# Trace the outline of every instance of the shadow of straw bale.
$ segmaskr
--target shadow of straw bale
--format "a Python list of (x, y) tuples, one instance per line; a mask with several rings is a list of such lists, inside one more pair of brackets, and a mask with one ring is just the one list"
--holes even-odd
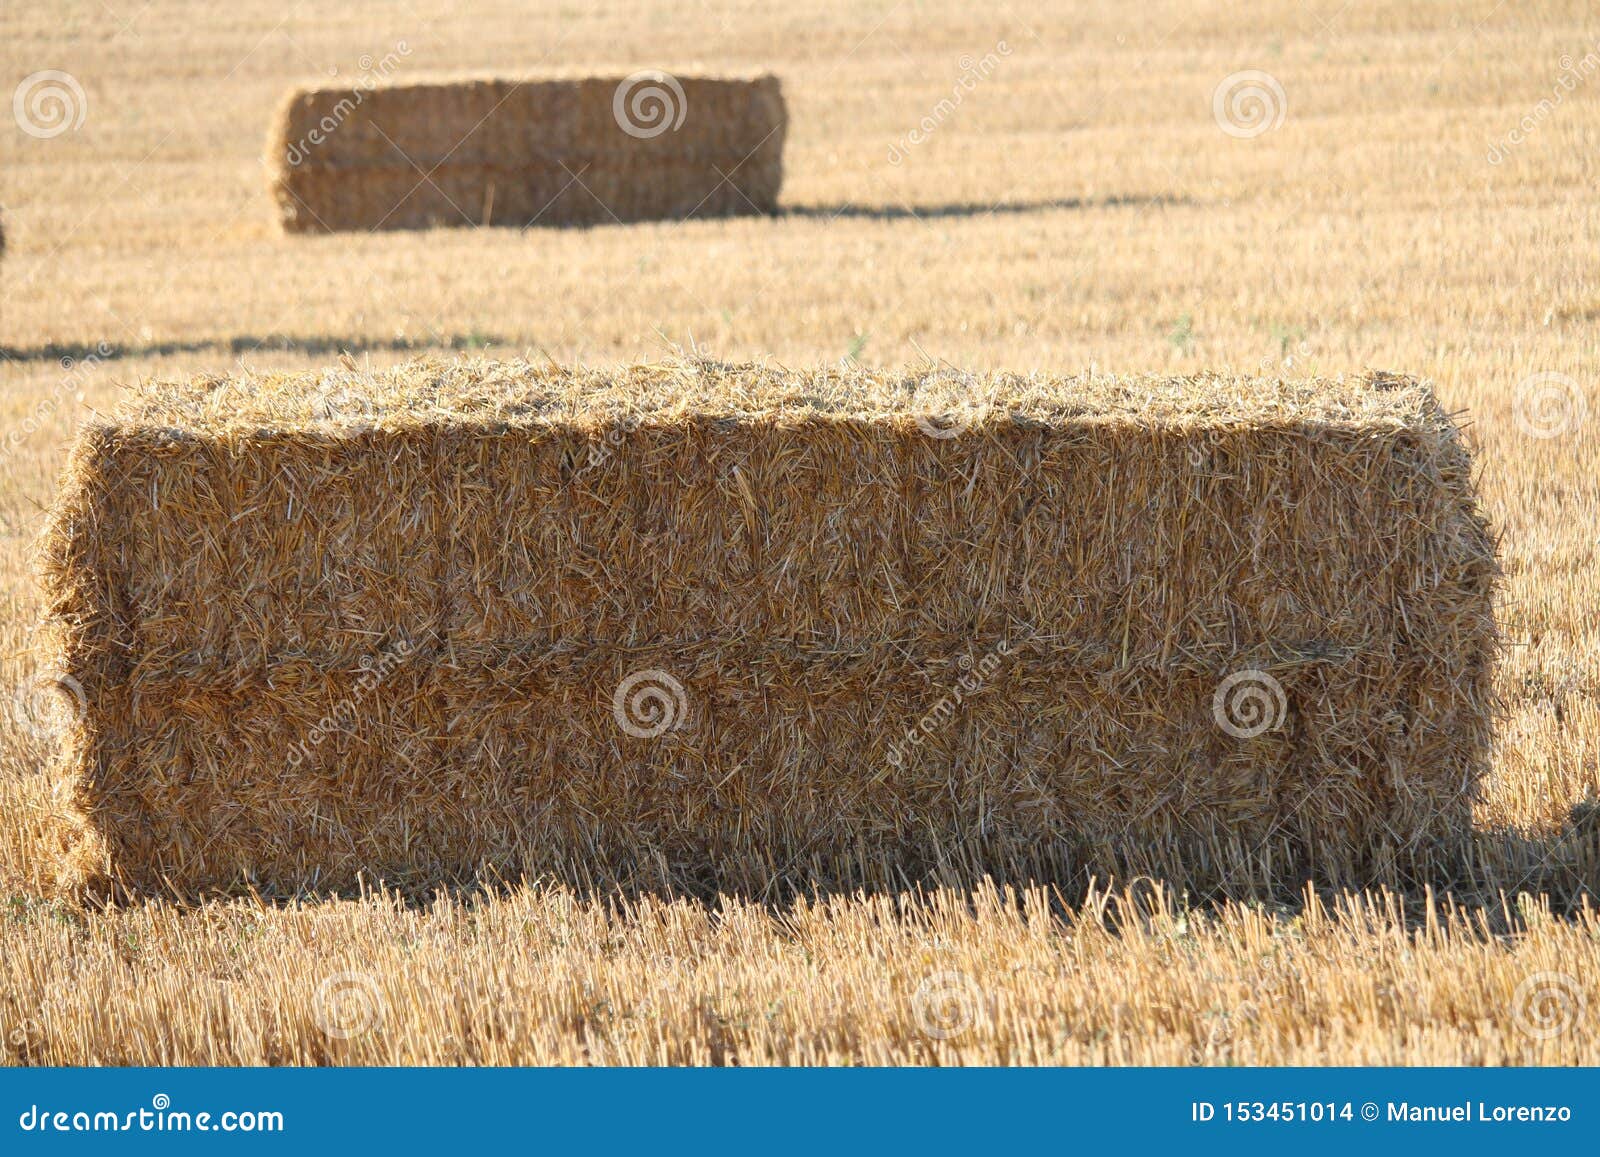
[(863, 219), (881, 221), (917, 220), (1014, 216), (1057, 211), (1078, 211), (1103, 208), (1131, 207), (1148, 208), (1196, 204), (1191, 197), (1164, 195), (1124, 195), (1099, 198), (1074, 197), (996, 202), (971, 201), (920, 205), (866, 205), (849, 202), (782, 206), (775, 216), (829, 220), (840, 219)]
[(0, 346), (0, 363), (30, 363), (51, 361), (79, 363), (203, 353), (243, 356), (255, 353), (289, 352), (320, 356), (372, 352), (405, 352), (442, 350), (484, 350), (495, 347), (510, 347), (518, 344), (503, 335), (467, 334), (436, 334), (407, 337), (384, 338), (344, 335), (239, 335), (235, 337), (141, 343), (122, 345), (111, 343), (49, 343), (33, 346)]
[(92, 907), (135, 906), (149, 899), (185, 907), (244, 895), (270, 907), (383, 895), (411, 909), (428, 909), (441, 902), (488, 902), (523, 889), (561, 889), (588, 903), (628, 905), (646, 900), (754, 904), (779, 914), (799, 905), (869, 897), (918, 902), (934, 892), (1020, 903), (1022, 893), (1044, 889), (1059, 915), (1076, 914), (1112, 890), (1127, 904), (1145, 896), (1201, 911), (1239, 902), (1273, 908), (1292, 918), (1313, 896), (1323, 903), (1358, 894), (1381, 895), (1404, 919), (1421, 921), (1441, 904), (1466, 913), (1490, 936), (1516, 933), (1530, 904), (1555, 917), (1569, 917), (1600, 899), (1600, 803), (1579, 804), (1563, 828), (1537, 835), (1501, 827), (1481, 829), (1408, 853), (1376, 847), (1362, 869), (1351, 871), (1348, 855), (1337, 872), (1321, 870), (1314, 854), (1285, 840), (1247, 848), (1221, 842), (1202, 852), (1194, 843), (1130, 847), (1056, 845), (1024, 854), (969, 844), (949, 847), (941, 859), (897, 862), (861, 859), (842, 849), (815, 850), (784, 865), (673, 863), (656, 856), (620, 857), (602, 869), (580, 858), (554, 861), (547, 850), (529, 849), (500, 863), (484, 863), (473, 874), (442, 878), (438, 873), (375, 872), (356, 888), (262, 891), (247, 885), (204, 893), (132, 894), (99, 883), (82, 891), (76, 901)]

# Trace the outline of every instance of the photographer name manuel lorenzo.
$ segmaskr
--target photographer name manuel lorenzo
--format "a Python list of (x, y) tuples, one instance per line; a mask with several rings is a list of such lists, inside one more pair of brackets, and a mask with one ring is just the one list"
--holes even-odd
[(1386, 1120), (1391, 1122), (1486, 1123), (1547, 1123), (1568, 1122), (1572, 1119), (1570, 1107), (1565, 1105), (1505, 1105), (1466, 1101), (1458, 1104), (1414, 1105), (1407, 1102), (1387, 1102)]

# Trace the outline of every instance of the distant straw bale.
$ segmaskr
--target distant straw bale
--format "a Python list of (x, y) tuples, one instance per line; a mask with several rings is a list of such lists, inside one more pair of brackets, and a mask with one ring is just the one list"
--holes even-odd
[(643, 72), (634, 76), (467, 80), (305, 89), (291, 93), (275, 119), (268, 145), (268, 166), (283, 228), (291, 232), (424, 228), (437, 225), (579, 225), (765, 213), (777, 209), (787, 114), (778, 78), (768, 75), (737, 79)]
[(389, 372), (248, 376), (152, 386), (122, 414), (85, 427), (45, 538), (44, 571), (64, 672), (82, 684), (87, 711), (69, 738), (66, 774), (83, 828), (69, 876), (143, 890), (350, 888), (360, 878), (426, 885), (492, 870), (624, 886), (779, 889), (1106, 864), (1197, 881), (1351, 875), (1444, 846), (1466, 826), (1490, 734), (1495, 561), (1460, 432), (1423, 385), (1395, 378), (1326, 382), (986, 377), (683, 365), (572, 372), (523, 363), (419, 362)]

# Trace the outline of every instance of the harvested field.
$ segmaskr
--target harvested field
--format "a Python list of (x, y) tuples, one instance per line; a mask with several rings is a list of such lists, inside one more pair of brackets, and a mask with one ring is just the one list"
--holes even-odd
[[(1600, 949), (1593, 898), (1600, 889), (1600, 368), (1596, 157), (1600, 157), (1600, 46), (1587, 0), (1182, 2), (1121, 8), (818, 0), (796, 7), (724, 3), (561, 6), (378, 0), (359, 9), (241, 0), (231, 5), (66, 0), (0, 7), (0, 54), (9, 82), (59, 69), (82, 90), (33, 136), (0, 113), (0, 462), (0, 1063), (493, 1063), (1600, 1064)], [(1473, 445), (1477, 487), (1501, 557), (1496, 728), (1460, 862), (1412, 874), (1390, 891), (1284, 891), (1280, 866), (1231, 856), (1239, 902), (1169, 889), (1163, 913), (1137, 916), (1151, 885), (1119, 878), (1106, 887), (996, 893), (874, 888), (776, 904), (774, 894), (630, 898), (546, 879), (448, 896), (81, 906), (49, 899), (69, 813), (53, 730), (39, 725), (52, 657), (33, 552), (80, 426), (123, 406), (148, 379), (321, 371), (346, 353), (363, 376), (426, 353), (519, 358), (609, 369), (670, 357), (679, 348), (733, 361), (892, 372), (935, 364), (976, 371), (1305, 379), (1388, 369), (1426, 380)], [(390, 82), (547, 69), (598, 77), (698, 60), (709, 75), (781, 75), (788, 112), (780, 214), (589, 229), (453, 228), (284, 238), (262, 166), (263, 134), (289, 90), (359, 83), (404, 41), (411, 51)], [(1270, 74), (1283, 92), (1237, 124), (1225, 81), (1247, 69)], [(329, 997), (347, 983), (374, 1014), (328, 1033)], [(926, 1021), (947, 990), (971, 1020)]]
[(10, 1059), (34, 1065), (96, 1064), (843, 1064), (1308, 1065), (1332, 1055), (1371, 1060), (1401, 1053), (1423, 1064), (1580, 1064), (1594, 1055), (1584, 1018), (1600, 998), (1600, 921), (1592, 908), (1567, 921), (1530, 902), (1520, 912), (1515, 946), (1485, 948), (1478, 912), (1437, 908), (1409, 922), (1402, 899), (1382, 892), (1307, 902), (1293, 914), (1241, 903), (1198, 914), (1169, 892), (1088, 891), (1065, 917), (1045, 888), (1014, 894), (837, 897), (784, 908), (728, 899), (711, 906), (646, 897), (624, 907), (583, 901), (562, 890), (523, 889), (487, 905), (446, 897), (419, 911), (388, 895), (270, 910), (248, 902), (213, 903), (204, 916), (212, 935), (196, 942), (193, 916), (156, 903), (117, 910), (75, 929), (41, 907), (15, 912), (7, 936), (18, 951), (0, 958), (0, 1022), (11, 1026)]
[(266, 151), (282, 225), (289, 232), (426, 228), (438, 225), (588, 225), (774, 212), (781, 184), (786, 112), (779, 81), (773, 76), (734, 79), (650, 72), (630, 76), (464, 80), (302, 89), (290, 94), (278, 113)]
[(1348, 883), (1464, 838), (1490, 735), (1493, 559), (1460, 433), (1426, 389), (1409, 380), (1067, 379), (778, 371), (697, 363), (578, 374), (522, 363), (420, 363), (375, 376), (339, 372), (157, 385), (117, 417), (85, 427), (47, 537), (47, 594), (65, 642), (58, 669), (87, 696), (70, 778), (91, 836), (76, 858), (117, 885), (146, 890), (352, 888), (362, 879), (429, 885), (470, 879), (476, 867), (698, 892), (867, 884), (942, 870), (968, 878), (1122, 869), (1220, 887), (1231, 868)]

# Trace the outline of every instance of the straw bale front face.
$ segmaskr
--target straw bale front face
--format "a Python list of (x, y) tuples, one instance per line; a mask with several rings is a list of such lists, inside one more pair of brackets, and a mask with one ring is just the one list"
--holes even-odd
[(1405, 381), (1326, 383), (976, 378), (958, 384), (970, 407), (952, 429), (926, 418), (948, 381), (704, 366), (573, 374), (519, 364), (417, 364), (370, 379), (330, 374), (157, 386), (136, 409), (85, 431), (47, 538), (46, 570), (67, 673), (82, 684), (88, 709), (70, 744), (69, 772), (84, 827), (77, 868), (132, 889), (351, 887), (360, 875), (427, 883), (492, 870), (697, 888), (886, 880), (931, 870), (1010, 873), (1093, 861), (1220, 881), (1233, 871), (1350, 876), (1387, 857), (1431, 849), (1464, 827), (1489, 738), (1493, 559), (1459, 434), (1425, 389)]
[(290, 94), (275, 120), (266, 156), (282, 225), (289, 232), (422, 228), (438, 225), (582, 225), (774, 212), (781, 183), (786, 111), (777, 77), (727, 78), (639, 74), (623, 76), (510, 80), (481, 79), (302, 90)]

